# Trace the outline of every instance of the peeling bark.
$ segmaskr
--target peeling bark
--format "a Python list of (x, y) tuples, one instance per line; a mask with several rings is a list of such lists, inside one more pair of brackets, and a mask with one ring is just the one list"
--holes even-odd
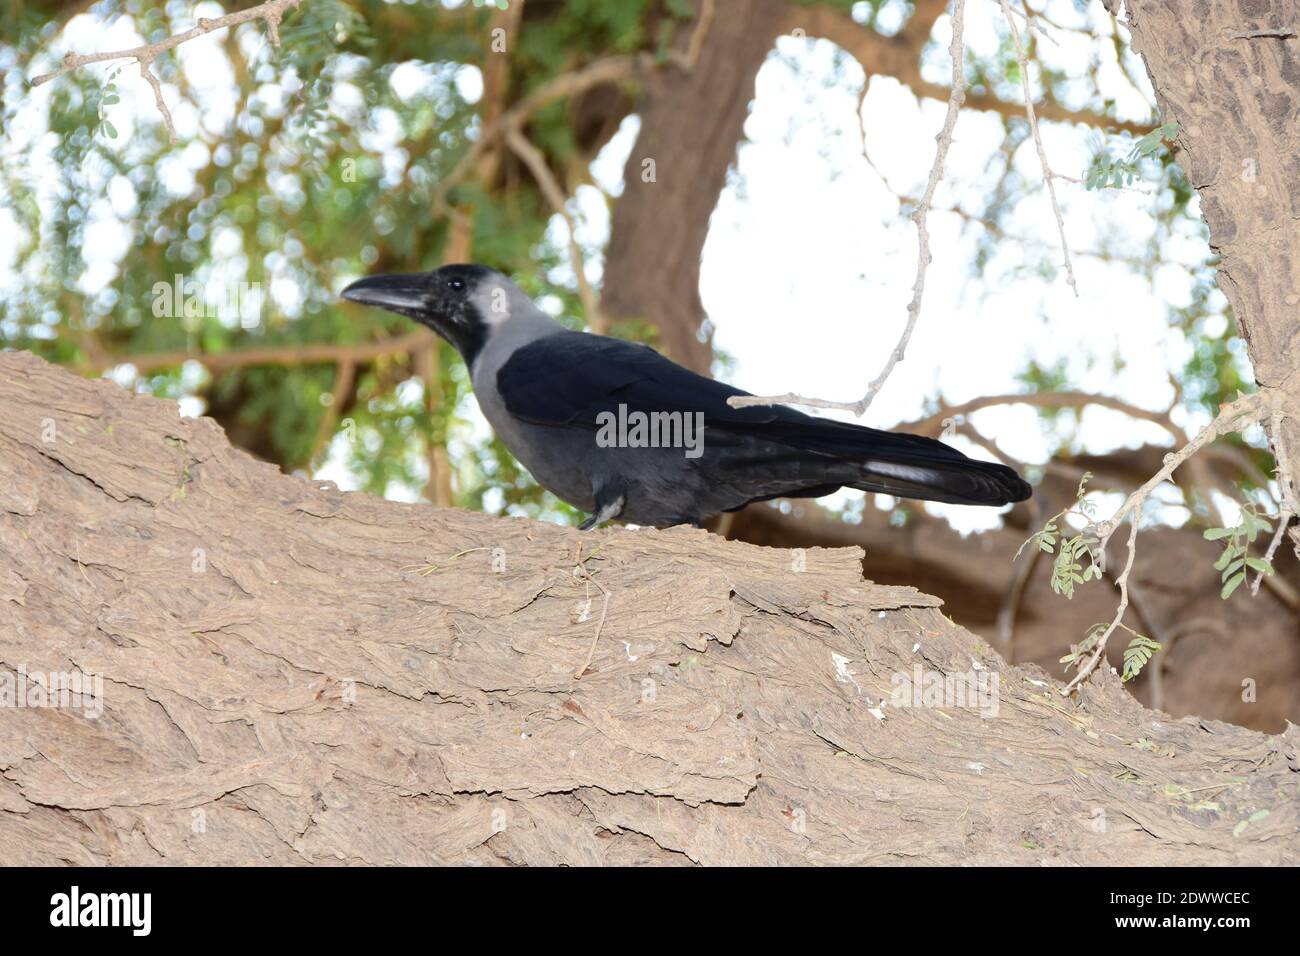
[[(687, 530), (595, 532), (384, 501), (303, 481), (232, 449), (212, 421), (180, 419), (176, 404), (132, 395), (105, 381), (81, 380), (25, 354), (0, 354), (0, 682), (26, 674), (78, 671), (103, 677), (102, 716), (67, 708), (0, 706), (0, 858), (9, 863), (570, 863), (1297, 863), (1300, 730), (1271, 737), (1216, 722), (1172, 719), (1141, 708), (1106, 670), (1071, 702), (1041, 670), (1007, 666), (984, 642), (948, 621), (935, 599), (909, 588), (861, 581), (859, 549), (807, 550), (802, 573), (793, 555)], [(999, 680), (997, 717), (963, 706), (901, 708), (887, 702), (895, 674), (967, 672), (977, 665)], [(612, 595), (590, 672), (573, 678), (594, 637), (601, 594), (571, 570), (580, 544), (587, 569)]]

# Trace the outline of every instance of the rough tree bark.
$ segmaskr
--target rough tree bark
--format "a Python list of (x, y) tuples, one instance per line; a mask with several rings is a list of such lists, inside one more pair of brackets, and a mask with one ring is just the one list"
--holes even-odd
[[(1145, 62), (1164, 121), (1180, 123), (1178, 159), (1199, 194), (1213, 245), (1222, 258), (1217, 281), (1233, 307), (1241, 336), (1246, 341), (1260, 392), (1276, 401), (1282, 417), (1270, 437), (1280, 463), (1300, 463), (1300, 380), (1297, 371), (1300, 300), (1300, 35), (1300, 4), (1289, 0), (1128, 0), (1126, 5), (1133, 46)], [(1292, 494), (1300, 497), (1295, 471), (1290, 472)], [(1300, 547), (1300, 531), (1293, 527), (1290, 535)], [(1113, 13), (1120, 0), (1105, 0)]]
[[(890, 525), (887, 514), (868, 509), (860, 523), (851, 524), (801, 501), (787, 514), (770, 507), (752, 507), (737, 515), (729, 534), (750, 544), (794, 548), (855, 546), (864, 549), (863, 572), (867, 578), (884, 584), (908, 585), (942, 598), (946, 615), (986, 640), (1011, 663), (1034, 663), (1058, 678), (1068, 674), (1059, 658), (1097, 624), (1113, 615), (1118, 593), (1110, 581), (1078, 589), (1069, 602), (1052, 591), (1047, 559), (1026, 570), (1027, 557), (1010, 560), (1030, 532), (1022, 525), (961, 537), (942, 519), (915, 513), (904, 528)], [(1296, 612), (1275, 592), (1266, 588), (1254, 599), (1246, 591), (1225, 602), (1218, 597), (1222, 581), (1212, 564), (1219, 551), (1195, 530), (1155, 528), (1142, 532), (1140, 562), (1134, 573), (1134, 626), (1166, 647), (1128, 689), (1143, 703), (1170, 713), (1223, 720), (1271, 733), (1300, 718), (1300, 640)], [(1276, 557), (1277, 577), (1292, 589), (1300, 589), (1300, 566), (1285, 550)], [(1107, 649), (1111, 664), (1122, 667), (1123, 641)], [(1111, 548), (1111, 567), (1123, 565), (1119, 544)], [(1069, 502), (1062, 500), (1043, 509), (1048, 515)]]
[[(214, 422), (179, 418), (176, 404), (131, 395), (106, 380), (81, 380), (23, 353), (0, 354), (0, 692), (12, 690), (0, 713), (0, 858), (11, 863), (791, 863), (932, 862), (1294, 863), (1300, 860), (1300, 730), (1275, 736), (1143, 710), (1105, 669), (1072, 701), (1041, 671), (1007, 666), (984, 642), (950, 623), (934, 599), (909, 588), (862, 582), (859, 549), (811, 550), (801, 557), (687, 530), (583, 533), (551, 525), (389, 502), (302, 481), (231, 448)], [(880, 701), (914, 667), (946, 676), (978, 669), (999, 679), (996, 717), (962, 706), (902, 708)], [(21, 668), (25, 697), (37, 675), (78, 671), (103, 677), (103, 713), (13, 704)], [(581, 680), (574, 677), (596, 639), (593, 660)]]

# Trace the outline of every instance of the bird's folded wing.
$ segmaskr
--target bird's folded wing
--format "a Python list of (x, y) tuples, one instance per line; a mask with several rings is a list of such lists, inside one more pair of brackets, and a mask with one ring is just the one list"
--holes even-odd
[(769, 421), (776, 415), (771, 408), (737, 410), (725, 405), (728, 397), (747, 393), (680, 367), (647, 346), (601, 336), (570, 332), (541, 338), (517, 350), (498, 372), (497, 387), (509, 411), (518, 417), (541, 424), (575, 424), (597, 426), (596, 415), (625, 405), (629, 411), (699, 411), (722, 420)]
[(583, 333), (569, 332), (542, 338), (516, 351), (498, 372), (497, 388), (509, 412), (516, 417), (539, 424), (598, 427), (601, 412), (618, 412), (620, 404), (629, 412), (701, 412), (712, 441), (725, 440), (723, 433), (760, 437), (807, 451), (833, 456), (859, 457), (883, 439), (896, 454), (911, 451), (920, 459), (968, 460), (960, 452), (932, 439), (878, 430), (811, 416), (782, 405), (731, 408), (726, 399), (750, 393), (682, 368), (647, 346)]
[[(969, 504), (999, 504), (1026, 499), (1032, 490), (1015, 472), (1003, 464), (973, 460), (936, 439), (886, 431), (810, 416), (784, 405), (731, 408), (726, 399), (750, 394), (684, 369), (645, 346), (599, 336), (568, 332), (545, 337), (517, 350), (498, 372), (496, 385), (508, 411), (520, 419), (544, 425), (598, 428), (603, 413), (646, 413), (677, 412), (701, 414), (714, 475), (742, 476), (754, 500), (778, 494), (827, 493), (827, 489), (842, 484), (869, 491)], [(775, 480), (780, 489), (772, 494), (750, 485)]]

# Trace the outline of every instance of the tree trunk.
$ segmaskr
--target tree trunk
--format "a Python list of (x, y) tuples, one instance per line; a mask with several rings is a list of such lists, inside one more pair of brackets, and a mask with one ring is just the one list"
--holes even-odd
[[(176, 404), (131, 395), (107, 381), (78, 379), (25, 354), (0, 354), (0, 859), (10, 863), (866, 863), (1297, 863), (1300, 730), (1276, 736), (1143, 710), (1105, 668), (1071, 701), (1037, 668), (1008, 667), (985, 643), (947, 620), (935, 600), (910, 588), (863, 583), (858, 548), (786, 552), (726, 541), (695, 530), (581, 533), (569, 528), (384, 501), (302, 481), (231, 448), (212, 421), (179, 419)], [(913, 672), (985, 680), (981, 711), (952, 697), (917, 708), (882, 699)], [(41, 683), (74, 672), (102, 682), (102, 694), (42, 707)]]
[[(1300, 495), (1294, 468), (1300, 460), (1300, 380), (1297, 375), (1300, 298), (1300, 36), (1300, 3), (1285, 0), (1128, 0), (1127, 8), (1133, 48), (1143, 56), (1164, 121), (1180, 124), (1178, 159), (1199, 194), (1213, 245), (1222, 258), (1217, 280), (1232, 307), (1262, 394), (1276, 400), (1282, 418), (1269, 436), (1292, 495)], [(1107, 0), (1108, 10), (1118, 6), (1118, 0)]]
[(645, 320), (655, 324), (666, 352), (679, 363), (708, 375), (712, 357), (711, 345), (699, 336), (705, 316), (699, 292), (700, 258), (711, 217), (742, 136), (756, 76), (782, 28), (787, 10), (784, 0), (751, 0), (743, 17), (721, 9), (707, 25), (702, 52), (693, 70), (665, 69), (652, 74), (639, 109), (641, 128), (624, 170), (624, 190), (614, 207), (603, 282), (602, 309), (611, 319)]

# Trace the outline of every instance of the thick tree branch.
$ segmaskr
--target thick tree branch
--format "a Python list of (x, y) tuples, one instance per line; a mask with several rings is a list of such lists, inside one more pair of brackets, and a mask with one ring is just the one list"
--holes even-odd
[[(950, 98), (952, 88), (923, 79), (920, 68), (920, 49), (906, 29), (897, 37), (886, 37), (857, 23), (845, 10), (825, 5), (798, 8), (790, 13), (788, 29), (801, 29), (808, 35), (829, 40), (855, 57), (868, 75), (890, 76), (906, 86), (918, 97), (946, 101)], [(1099, 129), (1132, 133), (1140, 137), (1150, 131), (1154, 121), (1135, 122), (1116, 119), (1087, 109), (1074, 110), (1052, 101), (1037, 104), (1037, 116), (1043, 120), (1087, 125)], [(967, 89), (964, 102), (965, 108), (993, 112), (1009, 117), (1024, 117), (1024, 104), (1003, 99), (989, 92)]]
[(383, 356), (405, 353), (429, 344), (435, 337), (428, 329), (418, 328), (406, 334), (374, 342), (342, 344), (328, 343), (278, 346), (207, 353), (185, 351), (99, 356), (80, 366), (89, 371), (101, 372), (122, 365), (132, 365), (140, 374), (178, 366), (190, 361), (198, 362), (213, 372), (259, 365), (295, 366), (349, 361), (354, 363), (368, 361)]
[[(1061, 707), (1040, 671), (1014, 668), (917, 590), (862, 581), (859, 550), (809, 549), (803, 573), (791, 573), (792, 553), (730, 542), (694, 530), (594, 532), (393, 502), (297, 479), (233, 449), (209, 419), (178, 419), (174, 405), (52, 368), (28, 355), (0, 353), (0, 672), (11, 688), (26, 673), (94, 675), (103, 689), (88, 702), (0, 707), (0, 740), (11, 742), (0, 793), (0, 859), (17, 864), (225, 864), (515, 865), (968, 863), (1153, 864), (1294, 863), (1299, 857), (1289, 760), (1295, 737), (1154, 715), (1113, 682), (1096, 682), (1076, 708)], [(1141, 779), (1226, 788), (1212, 813), (1173, 802), (1163, 788), (1115, 780), (1117, 765)], [(1112, 826), (1077, 837), (1087, 807), (1159, 826)], [(589, 575), (570, 573), (579, 540), (600, 544)], [(929, 696), (933, 681), (963, 680), (969, 693)], [(1243, 832), (1233, 827), (1263, 805), (1276, 809)], [(926, 699), (895, 692), (920, 673)], [(603, 622), (594, 604), (601, 587), (611, 595)], [(1023, 834), (1055, 836), (1027, 850)], [(572, 676), (595, 644), (581, 681)]]

